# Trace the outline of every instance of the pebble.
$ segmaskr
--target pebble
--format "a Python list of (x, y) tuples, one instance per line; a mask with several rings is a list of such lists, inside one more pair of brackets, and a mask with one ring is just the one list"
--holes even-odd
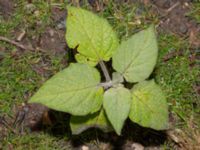
[(57, 25), (57, 28), (60, 30), (62, 30), (66, 28), (66, 19), (63, 19), (59, 21)]
[(54, 30), (50, 29), (49, 32), (50, 36), (53, 37), (54, 35)]
[(144, 146), (140, 145), (142, 144), (137, 143), (133, 143), (131, 146), (132, 149), (135, 150), (144, 150)]
[(89, 147), (84, 145), (81, 147), (81, 150), (89, 150)]
[(182, 26), (181, 24), (179, 29), (182, 34), (188, 33), (187, 32), (188, 30), (186, 25), (182, 24)]
[(40, 12), (41, 11), (38, 10), (34, 11), (34, 13), (35, 17), (39, 17), (40, 16)]

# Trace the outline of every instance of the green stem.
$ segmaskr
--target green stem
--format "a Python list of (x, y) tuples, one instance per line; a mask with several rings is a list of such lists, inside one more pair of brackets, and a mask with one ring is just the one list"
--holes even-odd
[(104, 89), (107, 89), (113, 86), (113, 85), (112, 81), (110, 81), (108, 82), (100, 83), (100, 86), (104, 87)]
[(102, 61), (103, 60), (99, 61), (100, 66), (102, 70), (106, 80), (106, 82), (110, 82), (111, 81), (111, 77), (110, 76), (107, 68), (104, 62)]

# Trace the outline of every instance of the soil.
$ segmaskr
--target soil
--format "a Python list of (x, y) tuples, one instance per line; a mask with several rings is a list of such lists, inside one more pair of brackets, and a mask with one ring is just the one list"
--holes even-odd
[(12, 0), (0, 0), (0, 17), (2, 15), (5, 20), (8, 20), (9, 16), (11, 16), (14, 11), (14, 1)]
[(178, 35), (184, 38), (189, 37), (189, 41), (191, 45), (193, 48), (197, 48), (200, 47), (200, 39), (198, 39), (198, 37), (200, 33), (200, 25), (195, 22), (195, 20), (193, 20), (187, 16), (188, 13), (191, 9), (191, 0), (181, 0), (183, 1), (175, 0), (151, 0), (152, 5), (153, 3), (153, 9), (151, 9), (161, 17), (161, 20), (159, 26), (159, 30), (160, 32), (164, 32), (173, 33)]
[(54, 23), (54, 28), (50, 27), (47, 27), (46, 30), (40, 37), (38, 46), (44, 49), (49, 50), (53, 50), (51, 51), (55, 54), (61, 54), (63, 55), (66, 51), (66, 47), (67, 47), (65, 39), (65, 19), (67, 15), (66, 12), (66, 10), (60, 10), (59, 8), (55, 8), (53, 7), (51, 11), (52, 11), (52, 15), (51, 17)]
[[(152, 5), (151, 10), (160, 16), (161, 20), (158, 27), (158, 31), (161, 32), (173, 33), (178, 35), (182, 37), (189, 37), (190, 42), (192, 49), (200, 47), (200, 41), (197, 37), (200, 32), (200, 25), (193, 20), (187, 17), (187, 13), (191, 8), (191, 0), (181, 0), (183, 1), (175, 0), (140, 0), (146, 5)], [(159, 132), (142, 128), (135, 125), (130, 125), (134, 128), (131, 129), (130, 126), (125, 127), (124, 135), (121, 137), (116, 137), (116, 135), (112, 133), (110, 134), (105, 134), (99, 133), (101, 140), (99, 144), (102, 149), (115, 149), (132, 150), (130, 149), (141, 150), (145, 149), (148, 150), (158, 150), (160, 149), (159, 145), (163, 144), (167, 138), (165, 132)], [(36, 48), (38, 47), (44, 50), (45, 53), (50, 53), (50, 55), (66, 55), (67, 47), (65, 39), (65, 25), (66, 11), (55, 7), (55, 9), (53, 6), (52, 10), (52, 18), (54, 26), (47, 26), (45, 32), (39, 36), (32, 39), (26, 36), (22, 39), (21, 43)], [(20, 132), (25, 132), (22, 130), (28, 128), (32, 131), (36, 131), (41, 130), (41, 127), (47, 125), (52, 126), (52, 130), (56, 135), (59, 131), (54, 130), (58, 124), (55, 125), (55, 116), (58, 112), (53, 111), (41, 105), (37, 104), (23, 104), (20, 106), (15, 106), (14, 110), (15, 114), (12, 120), (7, 117), (9, 127), (13, 124), (18, 123), (18, 128), (20, 128)], [(0, 13), (4, 19), (8, 20), (11, 15), (14, 11), (14, 4), (13, 0), (0, 0)], [(0, 137), (5, 137), (7, 132), (4, 123), (5, 118), (0, 118)], [(72, 145), (74, 145), (74, 149), (80, 149), (84, 145), (76, 138), (72, 138)], [(39, 73), (44, 73), (45, 70), (41, 70), (42, 66), (35, 66), (34, 69)], [(97, 2), (94, 0), (89, 2), (92, 4), (90, 5), (96, 9), (100, 7), (97, 7)], [(97, 149), (99, 148), (91, 143), (87, 146), (93, 149)], [(17, 29), (13, 32), (15, 39), (12, 40), (16, 40)], [(61, 116), (65, 117), (69, 115), (64, 113), (61, 113)], [(68, 126), (63, 128), (59, 130), (68, 130)], [(136, 139), (128, 139), (130, 136), (132, 133), (131, 137)], [(95, 137), (91, 137), (90, 140), (97, 138)], [(199, 87), (197, 84), (198, 91), (199, 93)], [(66, 121), (68, 119), (62, 119)]]

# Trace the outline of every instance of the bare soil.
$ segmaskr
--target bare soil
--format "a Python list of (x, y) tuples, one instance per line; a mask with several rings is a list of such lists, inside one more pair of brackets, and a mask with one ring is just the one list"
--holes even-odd
[(191, 2), (193, 1), (189, 0), (181, 0), (183, 1), (175, 0), (151, 0), (152, 5), (153, 3), (153, 9), (151, 9), (161, 17), (161, 18), (159, 26), (159, 31), (162, 32), (169, 33), (173, 33), (179, 35), (180, 37), (187, 38), (189, 37), (189, 41), (191, 45), (193, 48), (197, 48), (200, 47), (200, 39), (198, 39), (200, 32), (200, 25), (197, 23), (187, 15), (191, 9), (192, 4)]

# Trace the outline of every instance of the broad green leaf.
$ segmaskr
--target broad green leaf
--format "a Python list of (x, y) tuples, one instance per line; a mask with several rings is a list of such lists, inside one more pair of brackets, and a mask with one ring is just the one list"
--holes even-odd
[(159, 86), (155, 84), (156, 83), (152, 80), (153, 81), (144, 81), (135, 85), (133, 89), (132, 90), (132, 102), (129, 117), (133, 122), (137, 123), (142, 126), (152, 128), (158, 130), (160, 130), (167, 129), (168, 125), (168, 106), (166, 100), (166, 99)]
[(76, 54), (75, 57), (75, 58), (77, 61), (77, 62), (90, 65), (91, 66), (96, 66), (97, 63), (96, 60), (91, 60), (90, 58), (90, 60), (86, 57), (80, 54)]
[(60, 72), (55, 75), (44, 84), (39, 90), (30, 100), (30, 102), (39, 103), (43, 104), (49, 107), (50, 108), (60, 111), (67, 112), (73, 115), (86, 115), (90, 113), (93, 113), (99, 110), (102, 104), (103, 92), (103, 88), (98, 85), (100, 82), (100, 75), (98, 71), (96, 69), (89, 66), (85, 64), (80, 64), (76, 63), (78, 64), (72, 64), (67, 68)]
[[(87, 63), (94, 66), (95, 65), (101, 60), (108, 61), (112, 56), (116, 49), (118, 45), (118, 39), (115, 33), (112, 29), (108, 22), (104, 19), (86, 10), (79, 8), (72, 7), (68, 7), (67, 27), (66, 38), (68, 44), (70, 48), (75, 48), (76, 46), (80, 56), (76, 56), (78, 62), (83, 63)], [(91, 61), (92, 63), (89, 62)]]
[(102, 110), (93, 114), (90, 114), (86, 116), (71, 116), (70, 122), (70, 126), (72, 131), (72, 134), (79, 134), (84, 131), (88, 129), (89, 128), (95, 127), (100, 129), (104, 131), (104, 132), (108, 132), (113, 130), (108, 120), (107, 119), (107, 118), (103, 109)]
[(107, 91), (104, 93), (103, 102), (103, 106), (106, 112), (107, 116), (113, 127), (119, 136), (121, 134), (121, 130), (124, 124), (124, 123), (128, 116), (130, 108), (131, 100), (131, 94), (129, 90), (123, 87), (117, 87), (115, 88), (111, 88)]
[(129, 39), (126, 41), (122, 42), (115, 53), (112, 58), (113, 62), (112, 64), (114, 69), (123, 75), (125, 79), (129, 82), (137, 82), (142, 81), (149, 77), (150, 73), (151, 74), (156, 63), (158, 50), (157, 45), (156, 37), (154, 31), (154, 27), (152, 26), (147, 29), (139, 32), (134, 35)]

